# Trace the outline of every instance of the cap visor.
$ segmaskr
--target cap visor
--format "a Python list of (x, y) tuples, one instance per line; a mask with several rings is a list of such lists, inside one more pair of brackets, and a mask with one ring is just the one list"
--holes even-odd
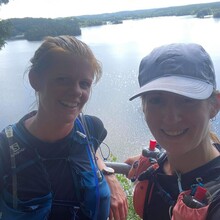
[(168, 77), (164, 77), (156, 79), (155, 80), (150, 82), (143, 86), (138, 90), (136, 94), (135, 94), (129, 99), (130, 101), (143, 94), (147, 92), (154, 91), (165, 91), (170, 92), (184, 96), (194, 99), (198, 99), (201, 100), (206, 99), (211, 95), (213, 91), (213, 87), (212, 85), (202, 81), (197, 80), (190, 78), (174, 76), (166, 76)]

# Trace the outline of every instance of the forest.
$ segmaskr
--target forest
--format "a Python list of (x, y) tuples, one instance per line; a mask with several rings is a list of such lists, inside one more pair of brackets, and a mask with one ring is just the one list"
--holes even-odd
[(42, 40), (46, 36), (54, 36), (66, 34), (69, 35), (77, 36), (81, 35), (81, 27), (104, 25), (111, 23), (112, 24), (116, 24), (121, 23), (125, 20), (136, 19), (140, 19), (152, 17), (167, 16), (184, 16), (189, 15), (194, 16), (198, 18), (205, 18), (207, 17), (220, 18), (220, 2), (212, 2), (214, 3), (195, 4), (183, 6), (178, 6), (162, 8), (141, 10), (129, 11), (124, 11), (113, 13), (109, 13), (94, 15), (88, 15), (69, 17), (52, 19), (40, 18), (18, 18), (3, 20), (9, 27), (9, 35), (8, 39), (26, 39), (30, 41)]

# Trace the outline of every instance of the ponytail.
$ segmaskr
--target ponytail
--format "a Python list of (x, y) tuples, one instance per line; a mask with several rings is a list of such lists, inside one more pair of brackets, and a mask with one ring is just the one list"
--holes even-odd
[(211, 140), (215, 143), (219, 143), (220, 145), (220, 140), (217, 135), (213, 132), (210, 131), (209, 135), (210, 135)]

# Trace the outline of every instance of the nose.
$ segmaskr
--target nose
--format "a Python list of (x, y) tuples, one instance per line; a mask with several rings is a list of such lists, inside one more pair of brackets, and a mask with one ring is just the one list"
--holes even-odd
[(71, 94), (72, 95), (76, 97), (81, 97), (82, 95), (82, 89), (79, 83), (75, 82), (73, 82), (69, 89), (69, 90)]
[(164, 106), (163, 107), (162, 111), (163, 117), (163, 121), (167, 124), (175, 124), (179, 122), (180, 120), (181, 122), (181, 112), (179, 107), (177, 103), (169, 103), (171, 102), (168, 103)]

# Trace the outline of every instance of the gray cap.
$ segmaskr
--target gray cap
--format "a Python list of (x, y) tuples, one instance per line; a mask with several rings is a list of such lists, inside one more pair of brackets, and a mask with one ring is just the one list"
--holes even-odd
[(213, 64), (209, 54), (205, 51), (203, 47), (197, 44), (192, 43), (188, 44), (180, 43), (173, 44), (165, 45), (154, 49), (150, 54), (143, 58), (140, 64), (138, 77), (140, 88), (130, 99), (130, 101), (146, 92), (153, 91), (166, 91), (174, 93), (195, 99), (204, 99), (208, 98), (216, 87), (215, 72)]

